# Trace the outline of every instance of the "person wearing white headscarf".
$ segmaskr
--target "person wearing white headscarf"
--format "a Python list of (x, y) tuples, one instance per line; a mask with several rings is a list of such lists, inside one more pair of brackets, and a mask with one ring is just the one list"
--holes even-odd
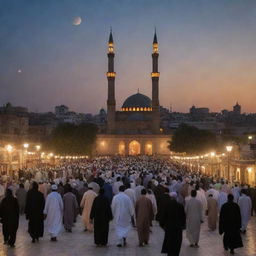
[(57, 191), (58, 188), (56, 184), (51, 185), (52, 192), (47, 196), (46, 200), (45, 209), (44, 207), (44, 212), (46, 219), (46, 226), (51, 236), (51, 241), (57, 241), (57, 237), (59, 234), (62, 228), (63, 214), (63, 201), (60, 195)]
[(125, 188), (123, 185), (119, 187), (119, 194), (115, 195), (112, 201), (112, 206), (111, 204), (112, 212), (114, 217), (114, 221), (117, 239), (118, 239), (118, 244), (116, 246), (121, 247), (126, 245), (126, 239), (129, 232), (131, 228), (131, 219), (134, 214), (134, 208), (130, 199), (124, 192)]

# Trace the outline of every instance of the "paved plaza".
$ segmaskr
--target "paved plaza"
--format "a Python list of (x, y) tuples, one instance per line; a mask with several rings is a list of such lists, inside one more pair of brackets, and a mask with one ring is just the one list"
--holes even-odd
[[(131, 231), (127, 240), (129, 244), (124, 248), (117, 248), (113, 226), (110, 227), (109, 246), (106, 248), (98, 248), (94, 245), (93, 238), (93, 234), (88, 232), (83, 232), (83, 226), (79, 217), (78, 221), (72, 233), (63, 232), (59, 237), (58, 243), (50, 242), (47, 232), (42, 240), (38, 243), (32, 245), (30, 237), (26, 231), (27, 229), (27, 222), (24, 217), (21, 217), (16, 244), (16, 248), (9, 248), (3, 244), (3, 239), (1, 235), (0, 256), (73, 256), (118, 256), (116, 255), (125, 256), (131, 255), (142, 256), (160, 256), (160, 254), (163, 238), (163, 232), (156, 222), (154, 223), (153, 232), (151, 235), (150, 244), (145, 247), (138, 247), (138, 242), (137, 233), (135, 229)], [(184, 232), (184, 238), (180, 256), (211, 256), (230, 255), (222, 249), (222, 237), (218, 235), (217, 231), (213, 232), (209, 232), (206, 224), (202, 224), (201, 235), (198, 249), (190, 248)], [(244, 248), (237, 249), (235, 255), (240, 256), (256, 256), (256, 217), (252, 218), (246, 235), (243, 235)]]

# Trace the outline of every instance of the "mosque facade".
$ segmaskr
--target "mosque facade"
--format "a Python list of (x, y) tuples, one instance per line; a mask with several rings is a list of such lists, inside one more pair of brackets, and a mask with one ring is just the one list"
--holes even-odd
[(111, 30), (108, 43), (108, 72), (106, 73), (108, 84), (107, 111), (107, 132), (104, 134), (97, 134), (96, 151), (96, 155), (112, 155), (116, 154), (125, 155), (133, 155), (148, 154), (146, 155), (158, 154), (165, 155), (170, 154), (168, 147), (168, 142), (171, 138), (170, 135), (166, 135), (160, 127), (160, 114), (159, 91), (159, 80), (160, 74), (158, 70), (158, 57), (159, 57), (157, 36), (155, 31), (153, 41), (152, 64), (151, 80), (152, 78), (152, 99), (144, 94), (137, 93), (128, 97), (124, 102), (122, 106), (119, 110), (116, 109), (115, 86), (115, 81), (116, 73), (114, 67), (114, 57), (115, 57), (113, 36)]

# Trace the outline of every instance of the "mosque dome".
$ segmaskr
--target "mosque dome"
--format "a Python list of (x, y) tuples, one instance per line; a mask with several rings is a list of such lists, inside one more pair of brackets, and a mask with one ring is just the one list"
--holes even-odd
[(150, 98), (138, 92), (139, 93), (130, 96), (125, 100), (122, 106), (122, 111), (152, 111), (152, 103)]

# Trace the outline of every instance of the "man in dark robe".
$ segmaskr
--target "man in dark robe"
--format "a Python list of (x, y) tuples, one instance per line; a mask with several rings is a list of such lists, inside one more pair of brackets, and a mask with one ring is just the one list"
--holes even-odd
[(7, 189), (5, 198), (1, 201), (0, 208), (0, 216), (2, 224), (2, 230), (4, 238), (4, 243), (10, 245), (8, 246), (15, 247), (16, 235), (19, 223), (19, 207), (17, 199), (13, 197), (12, 191), (9, 189)]
[(109, 201), (104, 195), (104, 190), (102, 187), (99, 192), (99, 194), (94, 200), (91, 211), (90, 215), (90, 219), (94, 222), (94, 240), (96, 245), (99, 246), (106, 246), (108, 242), (109, 224), (109, 220), (110, 222), (113, 218), (112, 213)]
[(105, 184), (104, 182), (103, 188), (105, 192), (104, 195), (109, 201), (110, 205), (111, 204), (113, 196), (113, 192), (112, 187), (109, 183), (110, 182), (106, 182)]
[(162, 211), (159, 221), (160, 222), (160, 226), (164, 229), (165, 233), (162, 249), (161, 253), (165, 253), (169, 256), (177, 256), (179, 255), (182, 242), (182, 230), (185, 229), (186, 223), (186, 218), (184, 209), (183, 205), (179, 203), (173, 198), (169, 197), (169, 198), (165, 197), (165, 201), (164, 208)]
[(161, 221), (159, 220), (162, 219), (162, 215), (163, 215), (166, 204), (169, 200), (170, 196), (169, 193), (169, 189), (165, 187), (163, 187), (163, 190), (159, 189), (159, 191), (160, 191), (156, 197), (157, 206), (157, 210), (156, 219), (157, 221)]
[(34, 243), (39, 240), (39, 237), (43, 237), (44, 229), (44, 216), (43, 212), (45, 204), (44, 194), (37, 190), (39, 189), (38, 188), (38, 184), (35, 182), (33, 182), (32, 187), (28, 192), (27, 195), (25, 211), (26, 217), (29, 220), (28, 225), (28, 231), (32, 239), (33, 244)]
[(71, 233), (72, 232), (72, 228), (79, 212), (79, 208), (76, 197), (72, 192), (72, 188), (70, 184), (66, 184), (68, 185), (65, 188), (66, 192), (63, 197), (64, 211), (63, 210), (64, 226), (66, 231)]
[(230, 249), (230, 253), (234, 255), (234, 249), (241, 247), (243, 247), (243, 245), (240, 233), (241, 225), (241, 218), (240, 209), (238, 205), (239, 204), (234, 203), (233, 200), (234, 198), (232, 194), (228, 194), (228, 202), (224, 204), (223, 205), (220, 212), (219, 223), (219, 233), (221, 236), (224, 232), (223, 243), (225, 251), (226, 250)]

